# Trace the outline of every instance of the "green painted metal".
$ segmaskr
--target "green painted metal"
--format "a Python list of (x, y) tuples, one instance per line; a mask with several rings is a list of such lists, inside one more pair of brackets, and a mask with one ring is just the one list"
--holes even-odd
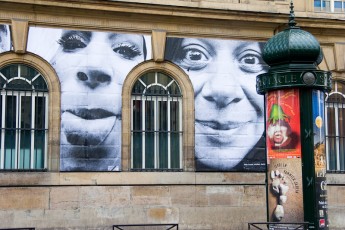
[(262, 95), (269, 91), (282, 89), (287, 88), (296, 88), (294, 87), (303, 88), (311, 88), (320, 90), (325, 91), (330, 91), (332, 86), (331, 81), (331, 73), (326, 71), (306, 69), (298, 70), (284, 69), (286, 70), (274, 71), (270, 71), (267, 73), (261, 74), (257, 76), (256, 85), (257, 89), (257, 93)]
[(266, 63), (272, 67), (283, 64), (288, 63), (297, 63), (306, 64), (310, 63), (312, 64), (317, 63), (321, 50), (320, 45), (316, 38), (308, 32), (304, 31), (297, 27), (292, 27), (294, 28), (289, 28), (277, 34), (268, 41), (264, 49), (263, 54), (263, 58)]
[(302, 164), (303, 193), (304, 221), (311, 223), (308, 229), (319, 229), (319, 225), (315, 216), (316, 206), (315, 172), (313, 128), (312, 95), (312, 90), (319, 90), (323, 92), (328, 92), (332, 89), (331, 77), (331, 72), (316, 69), (321, 62), (323, 58), (322, 50), (318, 41), (313, 35), (297, 27), (294, 18), (293, 3), (291, 2), (290, 7), (289, 28), (275, 35), (267, 42), (263, 52), (263, 58), (270, 67), (269, 72), (257, 76), (256, 87), (258, 94), (264, 95), (269, 91), (292, 88), (299, 89), (300, 95), (301, 136)]
[(304, 216), (304, 220), (310, 223), (309, 229), (318, 229), (318, 224), (314, 215), (315, 211), (315, 201), (316, 197), (315, 190), (315, 176), (314, 153), (313, 126), (312, 109), (312, 89), (300, 89), (300, 105), (301, 127), (301, 137), (302, 159), (302, 164), (303, 186), (303, 196)]

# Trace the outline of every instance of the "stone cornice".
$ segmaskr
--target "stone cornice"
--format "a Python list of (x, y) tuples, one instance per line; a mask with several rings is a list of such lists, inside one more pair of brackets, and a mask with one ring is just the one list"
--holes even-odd
[[(185, 18), (190, 20), (192, 18), (197, 21), (202, 19), (209, 20), (219, 20), (239, 22), (258, 23), (268, 23), (268, 28), (287, 23), (288, 7), (274, 4), (268, 1), (271, 4), (258, 4), (220, 3), (204, 1), (177, 1), (179, 0), (167, 1), (170, 5), (163, 1), (152, 0), (144, 1), (131, 0), (123, 1), (87, 0), (4, 0), (0, 0), (2, 9), (8, 12), (25, 12), (37, 15), (42, 14), (62, 15), (80, 17), (94, 17), (104, 19), (114, 16), (124, 16), (128, 19), (140, 20), (151, 19), (158, 16), (160, 18), (165, 17), (169, 20), (179, 20), (176, 18)], [(333, 14), (306, 12), (296, 12), (296, 18), (299, 25), (314, 28), (323, 28), (344, 29), (345, 14)], [(5, 18), (0, 15), (0, 20), (5, 20)], [(312, 22), (317, 18), (317, 23)], [(196, 21), (190, 21), (192, 25)]]
[[(151, 34), (153, 30), (161, 30), (166, 31), (167, 36), (190, 36), (220, 38), (247, 39), (261, 41), (266, 41), (276, 33), (286, 28), (288, 20), (288, 13), (284, 5), (284, 12), (273, 7), (265, 12), (253, 5), (250, 12), (247, 8), (250, 4), (229, 4), (228, 8), (221, 9), (184, 6), (172, 6), (160, 4), (133, 3), (138, 0), (116, 1), (94, 0), (10, 0), (0, 0), (0, 23), (10, 24), (13, 19), (28, 21), (29, 26), (54, 27), (85, 30), (101, 30), (118, 32)], [(321, 43), (345, 42), (345, 29), (344, 25), (345, 15), (341, 14), (325, 14), (309, 12), (296, 12), (296, 21), (301, 28), (314, 34)], [(232, 5), (242, 5), (242, 9), (231, 8)], [(163, 2), (158, 0), (148, 0), (145, 2)], [(192, 1), (185, 1), (171, 0), (175, 2), (182, 2), (186, 3)]]

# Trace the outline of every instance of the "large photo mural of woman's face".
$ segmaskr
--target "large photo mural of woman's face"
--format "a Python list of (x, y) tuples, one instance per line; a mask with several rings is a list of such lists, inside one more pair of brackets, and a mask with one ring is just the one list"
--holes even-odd
[(195, 154), (197, 171), (265, 171), (265, 152), (263, 139), (264, 123), (264, 98), (256, 93), (256, 76), (267, 71), (267, 67), (262, 58), (263, 43), (234, 40), (204, 39), (195, 38), (167, 38), (165, 58), (180, 66), (189, 76), (193, 85), (195, 94)]
[(142, 35), (102, 32), (49, 29), (43, 28), (30, 28), (28, 50), (47, 59), (55, 69), (61, 84), (61, 133), (60, 156), (60, 171), (120, 171), (121, 165), (121, 102), (122, 84), (129, 71), (148, 58), (147, 44), (151, 44), (150, 37)]
[(10, 33), (9, 26), (4, 24), (0, 24), (0, 53), (5, 52), (10, 50)]

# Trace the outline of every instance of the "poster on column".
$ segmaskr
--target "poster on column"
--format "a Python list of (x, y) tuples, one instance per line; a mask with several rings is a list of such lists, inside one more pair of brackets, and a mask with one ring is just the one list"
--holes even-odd
[(266, 132), (268, 163), (268, 192), (269, 220), (272, 222), (286, 223), (287, 222), (303, 222), (303, 200), (302, 177), (301, 149), (300, 136), (300, 114), (299, 91), (296, 89), (289, 89), (287, 90), (279, 90), (267, 93), (266, 98)]
[(314, 148), (315, 175), (315, 191), (316, 197), (315, 202), (315, 215), (318, 221), (318, 229), (328, 229), (328, 212), (327, 205), (326, 174), (326, 162), (325, 143), (324, 110), (324, 93), (318, 90), (314, 90), (312, 94), (313, 118)]
[(269, 181), (268, 182), (268, 192), (269, 218), (270, 222), (278, 222), (282, 223), (287, 222), (303, 222), (304, 217), (303, 210), (303, 200), (302, 177), (302, 172), (301, 159), (299, 158), (288, 159), (278, 158), (273, 158), (268, 166)]
[(60, 171), (121, 171), (121, 151), (122, 85), (127, 75), (135, 66), (144, 61), (151, 58), (151, 36), (139, 34), (131, 34), (100, 31), (86, 31), (51, 28), (30, 27), (28, 39), (28, 51), (36, 54), (48, 61), (55, 70), (59, 79), (61, 87), (61, 114)]
[(267, 93), (266, 100), (267, 109), (266, 112), (267, 121), (266, 126), (267, 128), (266, 133), (267, 137), (266, 141), (268, 154), (268, 161), (277, 158), (301, 158), (300, 128), (300, 115), (299, 92), (297, 89), (290, 89), (286, 90), (279, 90)]

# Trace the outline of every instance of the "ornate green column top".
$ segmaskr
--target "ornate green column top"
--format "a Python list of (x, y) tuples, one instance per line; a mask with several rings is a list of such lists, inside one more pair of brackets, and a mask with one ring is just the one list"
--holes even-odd
[(268, 73), (262, 74), (257, 76), (257, 91), (259, 94), (263, 94), (268, 91), (284, 88), (299, 87), (304, 87), (313, 88), (325, 91), (331, 91), (331, 73), (319, 70), (317, 70), (317, 66), (321, 63), (323, 56), (320, 45), (316, 38), (311, 34), (303, 30), (296, 26), (296, 25), (292, 1), (290, 5), (289, 27), (272, 37), (266, 44), (263, 53), (263, 59), (270, 67)]

